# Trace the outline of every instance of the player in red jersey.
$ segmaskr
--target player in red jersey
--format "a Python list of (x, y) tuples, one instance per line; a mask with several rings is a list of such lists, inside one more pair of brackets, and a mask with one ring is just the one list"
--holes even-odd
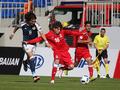
[[(54, 53), (54, 61), (55, 59), (54, 65), (52, 70), (51, 83), (54, 83), (54, 79), (56, 74), (58, 65), (61, 64), (65, 66), (65, 67), (61, 69), (63, 70), (72, 70), (74, 67), (74, 62), (73, 64), (72, 59), (68, 51), (69, 50), (69, 46), (68, 45), (65, 41), (64, 37), (69, 35), (74, 36), (72, 35), (77, 36), (80, 34), (78, 32), (74, 32), (66, 30), (64, 30), (63, 31), (61, 22), (57, 21), (53, 24), (53, 30), (52, 30), (46, 34), (45, 35), (47, 39), (47, 40), (50, 44), (52, 47), (52, 49)], [(37, 37), (39, 38), (36, 38), (32, 40), (26, 42), (27, 41), (22, 41), (24, 42), (27, 44), (28, 43), (32, 43), (39, 42), (43, 40), (41, 37)], [(61, 75), (60, 76), (61, 78)]]
[[(86, 21), (85, 24), (85, 29), (80, 32), (82, 34), (78, 36), (78, 44), (75, 51), (75, 59), (74, 66), (78, 66), (79, 63), (82, 58), (84, 58), (88, 64), (88, 68), (90, 76), (90, 81), (92, 81), (96, 79), (96, 78), (93, 77), (93, 70), (91, 57), (92, 57), (90, 53), (88, 47), (88, 43), (91, 47), (92, 45), (92, 43), (89, 43), (93, 40), (89, 37), (93, 34), (92, 33), (90, 30), (91, 30), (91, 22), (90, 21)], [(86, 33), (86, 35), (83, 35), (83, 33)]]

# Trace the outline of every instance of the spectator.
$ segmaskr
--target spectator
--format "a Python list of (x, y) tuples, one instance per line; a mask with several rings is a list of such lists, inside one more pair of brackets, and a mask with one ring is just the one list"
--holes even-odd
[[(30, 0), (29, 3), (29, 7), (28, 6), (28, 4), (27, 2), (24, 6), (23, 12), (22, 10), (20, 13), (15, 14), (15, 21), (14, 19), (13, 24), (17, 23), (18, 25), (19, 23), (20, 18), (21, 16), (21, 21), (23, 21), (25, 16), (28, 12), (28, 9), (29, 8), (29, 13), (30, 12), (34, 13), (34, 3)], [(25, 1), (28, 2), (28, 0)]]

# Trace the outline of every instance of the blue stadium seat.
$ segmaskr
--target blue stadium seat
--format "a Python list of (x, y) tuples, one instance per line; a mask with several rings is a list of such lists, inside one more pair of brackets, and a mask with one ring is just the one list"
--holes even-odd
[[(46, 6), (45, 3), (46, 5), (45, 0), (42, 0), (42, 4), (41, 1), (41, 0), (40, 0), (38, 4), (39, 7), (45, 7)], [(51, 6), (51, 4), (49, 3), (47, 3), (47, 6)], [(50, 2), (52, 0), (47, 0), (47, 2)]]
[[(6, 7), (12, 7), (12, 4), (7, 4)], [(7, 2), (13, 2), (13, 0), (7, 0)]]
[(14, 14), (21, 12), (21, 10), (19, 9), (15, 9), (14, 12)]
[[(2, 3), (2, 7), (6, 7), (8, 5), (6, 3)], [(7, 0), (1, 0), (1, 2), (7, 2)]]
[(42, 0), (40, 0), (38, 4), (38, 7), (45, 7), (45, 0), (40, 1)]
[(14, 18), (16, 16), (14, 15), (15, 9), (9, 9), (9, 12), (8, 17), (10, 18)]
[(115, 18), (120, 18), (120, 15), (115, 15)]
[[(26, 0), (21, 0), (18, 2), (26, 2)], [(21, 7), (24, 7), (24, 4), (21, 4)]]
[(18, 2), (25, 2), (27, 0), (21, 0)]
[(3, 18), (7, 18), (7, 9), (2, 9), (1, 12), (1, 17)]
[(47, 6), (51, 6), (51, 2), (50, 4), (51, 0), (47, 0), (48, 4), (47, 2)]
[[(14, 7), (20, 7), (20, 4), (13, 4), (13, 8)], [(13, 2), (19, 2), (19, 0), (13, 0)], [(18, 6), (16, 6), (16, 5), (17, 5)]]
[(34, 4), (36, 8), (37, 6), (37, 0), (34, 0)]

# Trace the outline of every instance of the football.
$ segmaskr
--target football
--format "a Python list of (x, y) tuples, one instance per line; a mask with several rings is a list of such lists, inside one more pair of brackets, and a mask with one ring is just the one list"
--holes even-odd
[(82, 76), (80, 80), (82, 84), (88, 84), (89, 82), (89, 77), (86, 75), (83, 76), (83, 78)]

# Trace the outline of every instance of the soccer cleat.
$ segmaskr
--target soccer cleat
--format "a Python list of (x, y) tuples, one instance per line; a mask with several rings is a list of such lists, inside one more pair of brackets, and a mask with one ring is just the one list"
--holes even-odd
[(108, 75), (107, 73), (106, 78), (110, 78), (109, 73)]
[(100, 78), (100, 75), (97, 75), (97, 78)]
[(50, 83), (54, 84), (54, 80), (51, 80)]
[(68, 70), (64, 70), (64, 73), (67, 77), (68, 73)]
[(33, 77), (34, 81), (35, 82), (36, 82), (41, 78), (39, 77), (35, 76)]
[(63, 77), (62, 76), (62, 74), (63, 70), (61, 69), (59, 73), (59, 78)]
[(92, 77), (88, 80), (91, 82), (96, 80), (96, 78), (94, 77)]
[(21, 61), (23, 62), (24, 69), (26, 72), (28, 68), (27, 67), (27, 63), (28, 65), (27, 60), (23, 61), (25, 60)]

